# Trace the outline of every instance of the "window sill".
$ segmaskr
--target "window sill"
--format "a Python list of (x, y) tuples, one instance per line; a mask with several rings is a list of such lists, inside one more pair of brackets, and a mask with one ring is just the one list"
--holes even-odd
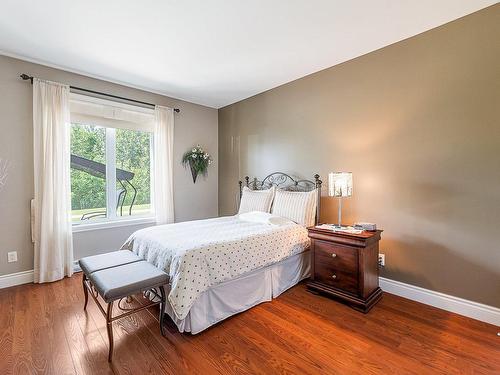
[(146, 224), (156, 224), (156, 217), (139, 217), (139, 218), (109, 221), (105, 221), (89, 223), (81, 224), (72, 224), (72, 232), (75, 233), (89, 231), (97, 230), (114, 228), (119, 227), (139, 225)]

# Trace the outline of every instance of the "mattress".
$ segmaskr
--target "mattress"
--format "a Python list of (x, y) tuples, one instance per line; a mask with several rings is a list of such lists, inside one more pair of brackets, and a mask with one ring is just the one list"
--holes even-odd
[(131, 250), (139, 256), (168, 273), (170, 278), (170, 290), (168, 294), (168, 301), (174, 317), (180, 320), (185, 318), (199, 296), (210, 288), (256, 270), (266, 267), (303, 252), (309, 248), (310, 241), (305, 228), (292, 222), (284, 223), (280, 225), (270, 225), (265, 223), (244, 221), (237, 216), (229, 216), (217, 218), (185, 222), (151, 227), (139, 230), (129, 237), (122, 248)]

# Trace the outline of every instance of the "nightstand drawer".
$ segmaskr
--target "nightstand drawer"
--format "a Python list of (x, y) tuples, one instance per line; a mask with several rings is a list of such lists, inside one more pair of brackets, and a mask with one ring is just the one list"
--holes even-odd
[(336, 245), (331, 243), (318, 240), (315, 240), (314, 245), (315, 259), (316, 257), (315, 263), (330, 264), (332, 267), (341, 271), (353, 273), (357, 274), (358, 270), (358, 254), (356, 249)]
[(321, 283), (340, 289), (341, 289), (354, 294), (358, 294), (358, 279), (357, 275), (350, 272), (341, 271), (331, 266), (331, 264), (320, 263), (316, 263), (315, 266), (314, 280)]
[(314, 244), (314, 252), (315, 258), (314, 263), (314, 280), (355, 294), (358, 294), (358, 255), (355, 249), (335, 245), (331, 243), (316, 240)]

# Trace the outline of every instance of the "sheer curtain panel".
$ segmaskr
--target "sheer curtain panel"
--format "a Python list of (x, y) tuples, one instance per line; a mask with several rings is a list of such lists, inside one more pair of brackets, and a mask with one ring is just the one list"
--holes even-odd
[(154, 152), (154, 203), (156, 219), (157, 224), (165, 224), (174, 222), (173, 178), (173, 148), (174, 126), (174, 116), (173, 109), (160, 106), (155, 106)]
[(73, 258), (72, 231), (70, 217), (71, 207), (70, 196), (71, 192), (70, 177), (70, 123), (69, 86), (37, 79), (33, 79), (33, 116), (34, 138), (34, 223), (34, 281), (38, 283), (49, 282), (61, 279), (65, 276), (71, 276), (73, 272)]

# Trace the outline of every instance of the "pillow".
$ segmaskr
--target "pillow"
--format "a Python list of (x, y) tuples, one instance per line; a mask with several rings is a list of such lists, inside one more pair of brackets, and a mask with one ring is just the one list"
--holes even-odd
[(245, 186), (242, 191), (242, 195), (239, 209), (238, 214), (246, 213), (248, 212), (255, 211), (270, 212), (271, 205), (274, 197), (275, 191), (274, 185), (272, 188), (264, 190), (252, 190)]
[(316, 204), (317, 198), (317, 191), (316, 189), (309, 192), (295, 192), (278, 189), (276, 192), (272, 209), (272, 214), (287, 218), (299, 224), (307, 227), (315, 225)]
[(268, 213), (263, 212), (259, 211), (251, 211), (253, 212), (243, 213), (239, 215), (239, 219), (243, 221), (263, 224), (275, 226), (291, 225), (296, 225), (294, 222), (288, 219)]

